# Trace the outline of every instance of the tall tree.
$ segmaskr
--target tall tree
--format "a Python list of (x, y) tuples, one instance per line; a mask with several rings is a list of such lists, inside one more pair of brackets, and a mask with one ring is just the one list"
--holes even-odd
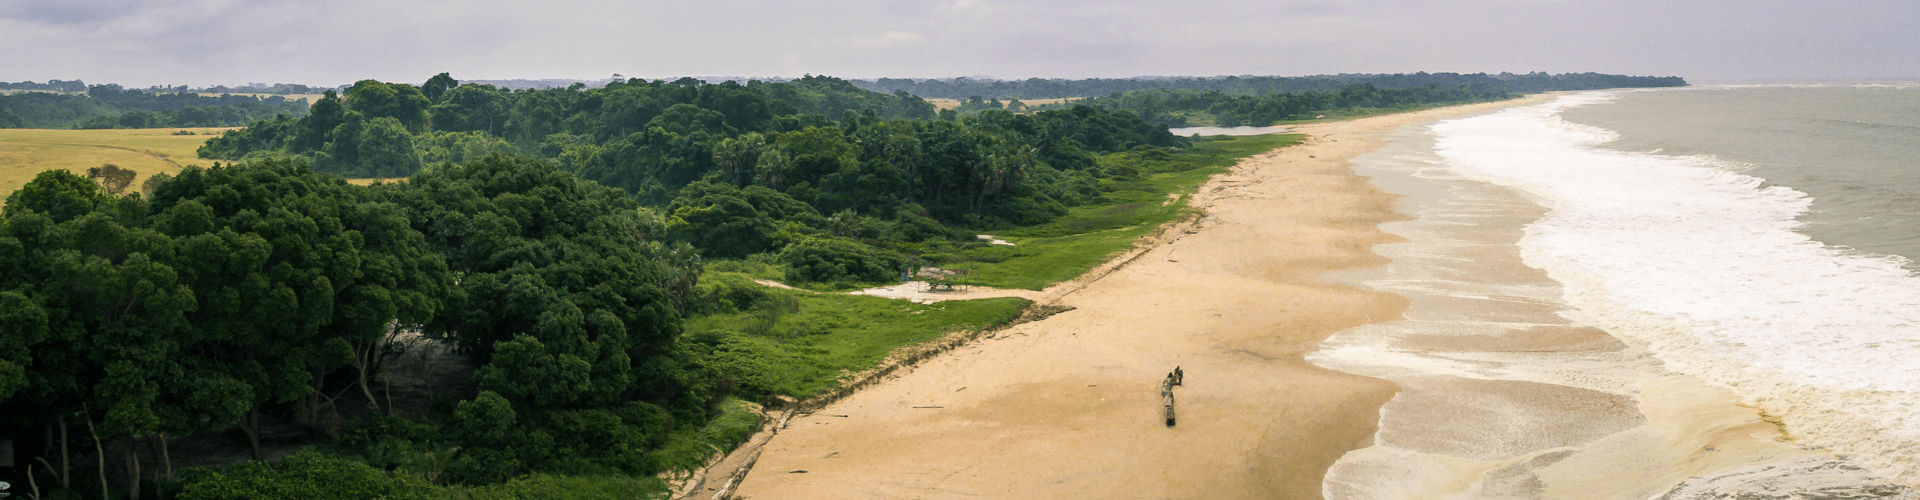
[(420, 88), (423, 95), (432, 102), (440, 102), (442, 97), (450, 90), (459, 86), (458, 81), (450, 77), (449, 73), (444, 72), (433, 76), (426, 81)]
[(430, 330), (449, 336), (470, 352), (481, 369), (475, 375), (483, 388), (522, 403), (545, 405), (606, 404), (633, 390), (633, 365), (663, 354), (679, 332), (679, 317), (665, 294), (670, 278), (663, 262), (644, 238), (635, 202), (619, 191), (573, 177), (542, 161), (496, 155), (462, 165), (440, 164), (421, 171), (407, 183), (381, 187), (381, 192), (408, 209), (408, 218), (461, 277), (455, 297), (430, 326)]
[(348, 89), (345, 103), (348, 110), (359, 112), (370, 118), (395, 118), (411, 132), (425, 132), (430, 125), (428, 111), (432, 103), (418, 88), (406, 84), (386, 83), (373, 80), (361, 80)]
[(155, 191), (152, 203), (158, 229), (180, 241), (179, 275), (198, 293), (198, 305), (189, 317), (199, 346), (192, 354), (202, 378), (244, 380), (252, 397), (242, 424), (257, 448), (258, 407), (309, 397), (327, 372), (356, 363), (356, 347), (383, 337), (391, 328), (420, 323), (437, 313), (450, 279), (440, 255), (422, 251), (424, 242), (392, 205), (363, 198), (364, 191), (299, 165), (275, 161), (253, 165), (187, 169)]

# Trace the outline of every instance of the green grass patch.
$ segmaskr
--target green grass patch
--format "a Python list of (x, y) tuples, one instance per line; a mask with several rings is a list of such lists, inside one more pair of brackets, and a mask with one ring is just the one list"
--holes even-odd
[[(1177, 151), (1147, 150), (1110, 154), (1100, 158), (1101, 166), (1116, 176), (1101, 180), (1105, 201), (1072, 208), (1067, 215), (1047, 224), (1009, 230), (995, 234), (1016, 246), (970, 243), (947, 257), (952, 260), (941, 267), (969, 270), (969, 274), (950, 280), (959, 283), (1006, 288), (1039, 290), (1058, 282), (1074, 279), (1112, 256), (1131, 248), (1135, 239), (1179, 218), (1188, 208), (1189, 196), (1212, 175), (1223, 173), (1243, 158), (1299, 143), (1304, 136), (1287, 134), (1235, 137), (1211, 137), (1195, 143), (1193, 147)], [(1180, 196), (1169, 204), (1171, 194)]]
[(573, 499), (596, 500), (658, 499), (668, 498), (670, 493), (664, 481), (654, 477), (608, 476), (568, 476), (537, 473), (527, 476), (513, 479), (503, 484), (474, 487), (460, 486), (449, 486), (435, 497), (452, 500)]
[(836, 386), (845, 375), (872, 368), (895, 348), (935, 340), (952, 329), (989, 327), (1013, 320), (1030, 302), (1013, 298), (941, 302), (927, 305), (886, 298), (765, 288), (763, 297), (750, 300), (732, 299), (732, 311), (687, 318), (682, 342), (702, 356), (707, 367), (735, 379), (743, 397), (755, 398), (782, 394), (800, 399)]
[(736, 399), (729, 399), (721, 404), (720, 414), (699, 429), (681, 429), (674, 431), (666, 444), (651, 453), (656, 461), (668, 470), (693, 471), (705, 465), (705, 460), (718, 450), (730, 451), (748, 439), (762, 418), (760, 405)]

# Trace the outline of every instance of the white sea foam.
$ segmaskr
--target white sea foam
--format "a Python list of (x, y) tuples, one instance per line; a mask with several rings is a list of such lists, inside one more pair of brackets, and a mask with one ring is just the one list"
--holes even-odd
[(1613, 94), (1597, 92), (1565, 96), (1553, 102), (1436, 124), (1436, 149), (1451, 169), (1466, 177), (1520, 189), (1554, 211), (1528, 227), (1520, 244), (1524, 260), (1564, 284), (1574, 319), (1642, 343), (1673, 369), (1731, 389), (1751, 404), (1785, 417), (1791, 431), (1806, 443), (1828, 447), (1912, 484), (1920, 481), (1920, 280), (1901, 267), (1901, 261), (1828, 246), (1795, 231), (1811, 199), (1787, 187), (1761, 187), (1763, 179), (1740, 174), (1711, 157), (1620, 152), (1599, 147), (1616, 137), (1609, 131), (1566, 122), (1557, 116), (1562, 109), (1607, 101)]

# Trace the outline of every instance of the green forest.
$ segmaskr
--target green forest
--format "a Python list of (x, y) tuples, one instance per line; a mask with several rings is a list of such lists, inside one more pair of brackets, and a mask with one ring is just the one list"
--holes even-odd
[(1180, 89), (1159, 89), (1130, 92), (1079, 101), (1074, 104), (1134, 113), (1146, 122), (1169, 127), (1207, 126), (1267, 126), (1284, 122), (1309, 120), (1321, 117), (1343, 118), (1445, 105), (1502, 100), (1520, 96), (1520, 92), (1506, 91), (1494, 86), (1479, 84), (1457, 87), (1422, 86), (1384, 89), (1357, 83), (1333, 91), (1308, 91), (1255, 95), (1238, 95), (1221, 92)]
[[(289, 100), (281, 96), (260, 97), (240, 95), (205, 96), (191, 92), (157, 92), (126, 88), (113, 84), (85, 87), (82, 93), (24, 92), (0, 95), (0, 128), (64, 128), (87, 129), (244, 126), (260, 119), (279, 115), (305, 116), (309, 103), (304, 99)], [(42, 85), (64, 90), (75, 86), (53, 79), (54, 85)], [(85, 85), (76, 80), (72, 84)]]
[[(931, 267), (954, 273), (951, 282), (1033, 290), (1073, 278), (1162, 224), (1189, 214), (1183, 196), (1239, 159), (1294, 143), (1298, 137), (1194, 138), (1172, 136), (1164, 125), (1194, 109), (1244, 123), (1513, 97), (1515, 91), (1471, 86), (1274, 94), (1247, 102), (1201, 94), (1170, 104), (1164, 92), (1119, 95), (1081, 106), (1016, 113), (1003, 108), (941, 111), (909, 92), (878, 93), (825, 75), (772, 84), (628, 79), (597, 87), (513, 90), (459, 82), (443, 72), (417, 84), (363, 80), (298, 112), (276, 113), (209, 140), (199, 152), (213, 167), (189, 167), (128, 196), (110, 195), (90, 178), (49, 170), (7, 198), (0, 224), (0, 430), (15, 436), (41, 498), (632, 498), (664, 495), (664, 477), (698, 468), (714, 451), (733, 449), (759, 425), (760, 409), (828, 393), (898, 348), (1018, 321), (1031, 304), (1011, 298), (920, 304), (836, 292), (898, 282)], [(466, 369), (436, 378), (430, 363), (448, 356)], [(1018, 245), (991, 245), (978, 237), (987, 230)], [(418, 369), (427, 394), (406, 390)], [(177, 471), (168, 457), (198, 457)], [(778, 280), (799, 289), (767, 287), (755, 280)], [(346, 178), (390, 179), (361, 186)]]

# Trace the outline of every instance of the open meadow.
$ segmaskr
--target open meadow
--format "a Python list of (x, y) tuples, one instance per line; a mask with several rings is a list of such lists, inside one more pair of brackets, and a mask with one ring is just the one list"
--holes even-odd
[[(0, 200), (12, 193), (41, 172), (52, 169), (63, 169), (82, 175), (90, 168), (111, 164), (139, 173), (130, 186), (136, 189), (151, 175), (176, 172), (186, 165), (211, 163), (196, 157), (195, 150), (211, 136), (217, 135), (227, 128), (168, 128), (160, 129), (61, 130), (43, 129), (0, 129)], [(181, 131), (190, 131), (196, 135), (173, 135)]]
[[(1075, 101), (1089, 99), (1086, 97), (1067, 97), (1063, 98), (1027, 99), (1020, 99), (1020, 101), (1030, 107), (1034, 107), (1065, 104)], [(923, 99), (932, 104), (938, 109), (958, 109), (965, 101), (960, 99), (942, 98), (928, 98)], [(1010, 98), (1002, 102), (1011, 101)]]
[(301, 99), (306, 99), (309, 105), (316, 102), (322, 98), (324, 94), (282, 94), (260, 93), (224, 93), (200, 92), (199, 95), (209, 97), (216, 97), (222, 95), (231, 95), (257, 97), (263, 99), (276, 96), (285, 98), (286, 100), (293, 101)]

